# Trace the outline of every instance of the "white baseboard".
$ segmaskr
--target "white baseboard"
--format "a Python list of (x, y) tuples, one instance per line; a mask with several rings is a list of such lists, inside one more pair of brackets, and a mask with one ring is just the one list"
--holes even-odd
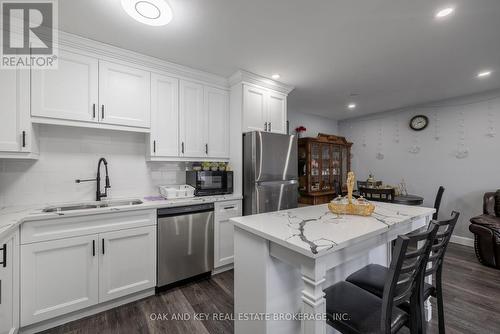
[(463, 237), (454, 235), (452, 235), (450, 241), (450, 242), (466, 246), (473, 247), (474, 247), (474, 239), (472, 238)]

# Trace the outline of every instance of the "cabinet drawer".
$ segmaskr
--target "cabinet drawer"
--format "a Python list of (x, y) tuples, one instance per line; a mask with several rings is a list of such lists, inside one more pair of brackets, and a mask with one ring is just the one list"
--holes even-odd
[(21, 230), (21, 244), (25, 244), (44, 241), (73, 237), (94, 234), (111, 231), (152, 225), (156, 225), (156, 210), (147, 209), (149, 210), (136, 210), (114, 213), (105, 213), (89, 214), (84, 216), (68, 217), (62, 217), (38, 221), (27, 222), (22, 225)]
[(234, 200), (236, 201), (216, 202), (215, 205), (215, 218), (217, 221), (224, 220), (235, 217), (238, 217), (242, 215), (242, 211), (241, 200)]

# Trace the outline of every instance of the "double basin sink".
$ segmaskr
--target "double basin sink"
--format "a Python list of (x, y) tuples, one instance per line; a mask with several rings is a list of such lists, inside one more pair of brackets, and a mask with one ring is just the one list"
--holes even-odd
[(78, 210), (93, 209), (110, 207), (127, 206), (131, 206), (138, 205), (144, 203), (138, 199), (133, 199), (131, 200), (118, 200), (100, 201), (88, 202), (72, 204), (56, 206), (45, 207), (42, 211), (46, 213), (59, 212), (71, 211)]

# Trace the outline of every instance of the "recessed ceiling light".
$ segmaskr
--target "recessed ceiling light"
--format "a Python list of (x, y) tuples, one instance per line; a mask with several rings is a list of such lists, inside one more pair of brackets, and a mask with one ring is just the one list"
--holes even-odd
[(127, 14), (139, 22), (149, 25), (154, 26), (162, 26), (168, 24), (172, 20), (173, 16), (172, 10), (165, 0), (121, 0), (122, 7), (123, 7)]
[(477, 75), (478, 78), (490, 77), (489, 76), (493, 73), (490, 71), (481, 71), (483, 72), (479, 72)]
[(273, 74), (272, 77), (272, 79), (277, 80), (280, 78), (280, 74)]
[(352, 110), (356, 108), (356, 104), (355, 103), (351, 103), (347, 105), (348, 109)]
[(455, 9), (452, 7), (449, 7), (441, 9), (440, 10), (436, 12), (435, 17), (439, 19), (442, 18), (446, 17), (450, 15), (454, 12)]

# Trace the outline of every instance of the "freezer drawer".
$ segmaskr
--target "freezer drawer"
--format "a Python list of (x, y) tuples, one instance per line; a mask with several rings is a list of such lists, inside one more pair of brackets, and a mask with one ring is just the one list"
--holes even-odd
[(211, 271), (214, 265), (213, 224), (214, 214), (212, 205), (211, 211), (197, 212), (193, 213), (189, 212), (163, 217), (159, 215), (158, 222), (158, 252), (157, 256), (158, 262), (157, 286), (160, 287), (188, 278)]
[(244, 215), (256, 214), (296, 208), (297, 207), (298, 189), (298, 182), (295, 180), (282, 182), (281, 181), (273, 182), (265, 182), (255, 183), (253, 186), (253, 190), (249, 196), (245, 196)]

